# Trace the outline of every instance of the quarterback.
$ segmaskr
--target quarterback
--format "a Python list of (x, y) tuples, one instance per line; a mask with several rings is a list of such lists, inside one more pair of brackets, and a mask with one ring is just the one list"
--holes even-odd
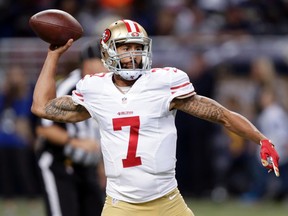
[(55, 97), (55, 76), (60, 57), (73, 43), (72, 38), (63, 46), (55, 48), (50, 47), (45, 61), (35, 87), (32, 108), (32, 112), (40, 117), (61, 122), (77, 122), (92, 118), (99, 123), (100, 130), (102, 151), (107, 179), (106, 200), (102, 213), (103, 216), (193, 216), (192, 212), (186, 204), (177, 187), (177, 182), (175, 178), (176, 148), (177, 131), (174, 122), (176, 111), (180, 110), (202, 119), (220, 124), (231, 131), (258, 144), (261, 149), (261, 157), (263, 166), (279, 175), (278, 164), (279, 157), (271, 141), (264, 135), (249, 121), (244, 117), (227, 109), (212, 99), (198, 95), (195, 90), (186, 73), (176, 68), (151, 68), (152, 63), (151, 40), (142, 26), (132, 20), (118, 20), (110, 25), (104, 32), (101, 41), (101, 49), (103, 62), (110, 72), (92, 75), (88, 75), (79, 81), (71, 96)]

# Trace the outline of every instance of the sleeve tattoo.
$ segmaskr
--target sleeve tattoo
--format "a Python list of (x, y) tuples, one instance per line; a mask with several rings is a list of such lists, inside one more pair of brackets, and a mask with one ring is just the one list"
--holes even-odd
[(195, 95), (195, 96), (182, 100), (180, 103), (176, 102), (177, 109), (192, 115), (199, 118), (207, 120), (213, 122), (220, 123), (222, 122), (224, 117), (225, 117), (224, 112), (225, 114), (225, 108), (215, 101), (206, 97)]
[(51, 120), (63, 122), (62, 121), (66, 122), (71, 120), (68, 120), (76, 115), (86, 114), (88, 112), (87, 111), (83, 106), (79, 105), (75, 105), (72, 100), (70, 96), (64, 96), (62, 97), (56, 98), (52, 100), (46, 105), (45, 110), (46, 114)]
[(266, 137), (261, 133), (259, 131), (248, 119), (241, 115), (237, 113), (231, 111), (227, 109), (214, 100), (203, 96), (195, 95), (195, 96), (185, 99), (175, 101), (175, 108), (192, 115), (196, 117), (216, 123), (222, 124), (226, 128), (242, 137), (247, 139), (252, 140), (259, 145), (260, 140)]

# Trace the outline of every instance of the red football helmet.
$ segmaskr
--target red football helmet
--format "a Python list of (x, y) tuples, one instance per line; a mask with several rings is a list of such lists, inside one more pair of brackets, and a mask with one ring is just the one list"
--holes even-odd
[[(102, 58), (106, 67), (110, 70), (120, 75), (123, 79), (128, 80), (134, 80), (151, 68), (152, 62), (152, 55), (151, 51), (152, 39), (149, 38), (144, 28), (136, 22), (129, 20), (118, 20), (110, 25), (104, 32), (102, 36), (101, 43), (101, 50)], [(117, 53), (116, 44), (120, 43), (137, 43), (143, 45), (143, 50), (139, 51), (128, 52), (120, 55)], [(127, 56), (132, 58), (136, 56), (141, 56), (142, 58), (141, 68), (136, 68), (135, 65), (133, 69), (121, 68), (120, 59)]]

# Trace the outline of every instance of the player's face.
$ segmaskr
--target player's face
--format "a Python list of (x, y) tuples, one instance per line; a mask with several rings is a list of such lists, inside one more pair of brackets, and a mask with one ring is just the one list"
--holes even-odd
[[(141, 44), (131, 43), (126, 43), (128, 44), (123, 44), (118, 47), (117, 49), (117, 53), (122, 57), (121, 60), (121, 66), (122, 68), (131, 69), (136, 68), (140, 68), (142, 60), (142, 56), (138, 54), (137, 56), (137, 51), (141, 51), (143, 50), (143, 46)], [(134, 55), (132, 56), (129, 54), (126, 53), (131, 53)], [(123, 56), (120, 55), (123, 54)], [(134, 64), (134, 68), (133, 66)]]

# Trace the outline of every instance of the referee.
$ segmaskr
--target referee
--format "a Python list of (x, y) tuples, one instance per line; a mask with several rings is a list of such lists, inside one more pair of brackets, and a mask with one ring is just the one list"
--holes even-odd
[[(103, 168), (102, 157), (99, 144), (100, 136), (98, 130), (97, 123), (91, 119), (77, 123), (59, 123), (43, 119), (39, 119), (39, 123), (36, 128), (36, 132), (38, 139), (38, 143), (36, 151), (40, 173), (43, 185), (43, 196), (45, 204), (47, 216), (100, 216), (104, 202), (104, 196), (105, 178)], [(57, 89), (57, 96), (70, 94), (79, 80), (87, 74), (91, 74), (107, 71), (101, 61), (101, 56), (98, 42), (93, 42), (84, 48), (81, 53), (81, 68), (72, 71), (65, 79), (58, 82)]]

